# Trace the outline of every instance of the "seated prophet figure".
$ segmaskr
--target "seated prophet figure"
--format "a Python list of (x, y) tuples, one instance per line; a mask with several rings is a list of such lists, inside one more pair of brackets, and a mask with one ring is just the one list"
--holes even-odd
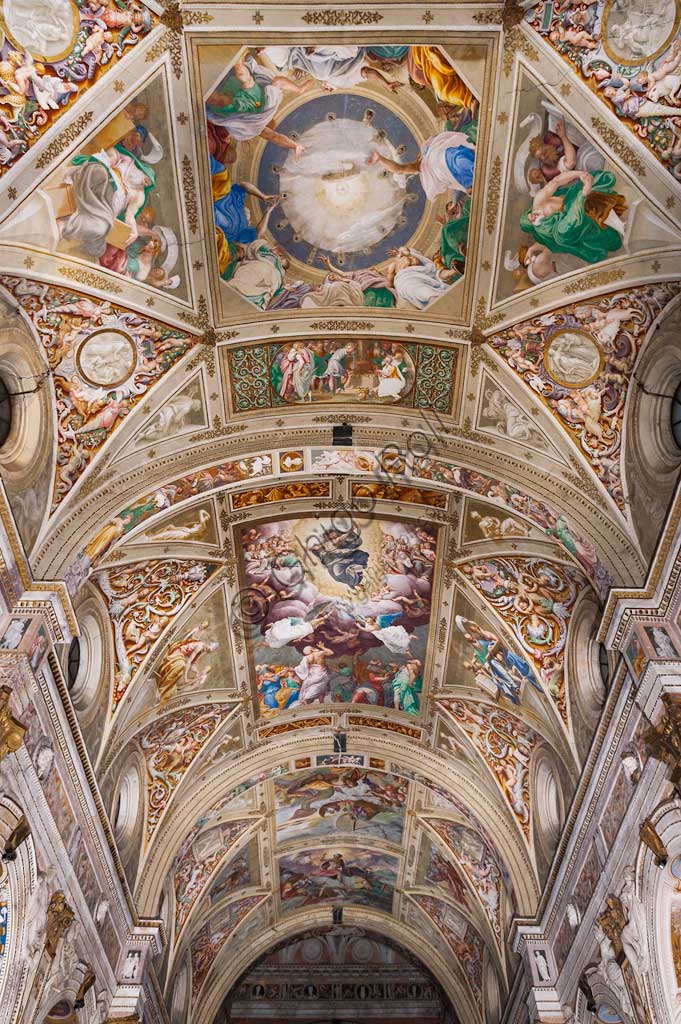
[(559, 173), (535, 194), (531, 208), (520, 216), (520, 226), (539, 244), (554, 253), (568, 253), (590, 263), (597, 263), (608, 258), (611, 253), (622, 248), (623, 225), (619, 219), (628, 210), (625, 198), (613, 190), (617, 179), (611, 171), (599, 171), (592, 174), (584, 171), (573, 170)]

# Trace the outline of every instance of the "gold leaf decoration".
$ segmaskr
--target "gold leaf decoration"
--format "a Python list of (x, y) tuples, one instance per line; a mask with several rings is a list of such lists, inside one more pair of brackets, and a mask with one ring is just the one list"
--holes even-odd
[(61, 275), (81, 284), (113, 294), (122, 294), (122, 289), (120, 286), (109, 279), (99, 274), (79, 268), (64, 265), (59, 267), (58, 270)]
[(494, 230), (498, 215), (500, 200), (502, 169), (502, 163), (501, 159), (498, 155), (494, 160), (492, 166), (488, 188), (486, 215), (486, 223), (487, 231), (490, 235)]
[(174, 75), (178, 80), (182, 77), (183, 69), (182, 44), (182, 33), (168, 29), (150, 48), (147, 52), (146, 57), (146, 63), (152, 62), (161, 57), (164, 53), (168, 52), (170, 56), (171, 67)]
[(609, 285), (616, 281), (620, 280), (626, 276), (624, 269), (620, 268), (611, 268), (613, 269), (596, 271), (583, 276), (578, 280), (570, 283), (565, 286), (564, 291), (564, 295), (574, 295), (592, 288), (596, 287)]
[(380, 12), (373, 10), (349, 10), (327, 9), (325, 10), (312, 10), (305, 13), (302, 20), (309, 25), (331, 27), (363, 26), (378, 23), (383, 20), (383, 16)]
[(473, 14), (473, 19), (476, 23), (481, 24), (493, 25), (502, 23), (502, 16), (503, 12), (499, 9), (494, 9), (496, 10), (480, 11)]
[(599, 116), (592, 116), (591, 121), (593, 127), (605, 142), (625, 165), (629, 167), (641, 177), (646, 177), (646, 169), (642, 160), (638, 157), (630, 146), (622, 139), (618, 133)]
[(505, 33), (504, 40), (503, 65), (503, 72), (506, 77), (509, 76), (513, 67), (514, 57), (516, 52), (520, 52), (530, 60), (535, 61), (539, 60), (539, 53), (520, 27), (514, 27)]
[(36, 166), (40, 169), (48, 168), (70, 144), (77, 139), (93, 119), (93, 111), (87, 111), (80, 115), (69, 125), (57, 134), (55, 138), (40, 156), (36, 162)]
[(196, 233), (198, 226), (198, 207), (195, 183), (192, 165), (189, 155), (185, 154), (182, 159), (182, 177), (185, 209), (186, 209), (189, 228), (192, 234)]
[(375, 326), (373, 322), (365, 320), (343, 320), (331, 319), (329, 320), (315, 321), (309, 324), (310, 330), (329, 331), (347, 330), (354, 331), (366, 331), (373, 330)]

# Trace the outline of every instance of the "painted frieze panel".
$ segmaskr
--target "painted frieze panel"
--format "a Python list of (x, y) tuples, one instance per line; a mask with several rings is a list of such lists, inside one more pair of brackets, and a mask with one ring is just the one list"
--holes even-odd
[(458, 391), (461, 352), (458, 348), (418, 343), (401, 344), (374, 337), (346, 337), (334, 339), (321, 338), (227, 349), (225, 360), (228, 368), (232, 404), (235, 412), (247, 412), (290, 405), (323, 403), (340, 404), (379, 404), (409, 407), (450, 414)]

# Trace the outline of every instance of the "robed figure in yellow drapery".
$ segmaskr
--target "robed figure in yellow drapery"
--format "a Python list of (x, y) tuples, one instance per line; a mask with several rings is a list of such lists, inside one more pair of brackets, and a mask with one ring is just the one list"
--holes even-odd
[(409, 75), (416, 84), (430, 86), (437, 100), (455, 107), (470, 108), (474, 101), (474, 95), (437, 47), (416, 45), (409, 48), (408, 67)]

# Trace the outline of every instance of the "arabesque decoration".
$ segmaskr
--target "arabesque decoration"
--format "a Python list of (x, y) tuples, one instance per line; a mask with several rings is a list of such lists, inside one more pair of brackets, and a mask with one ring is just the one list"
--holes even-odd
[(566, 307), (525, 321), (490, 339), (490, 343), (548, 407), (572, 437), (619, 508), (625, 510), (626, 503), (622, 479), (622, 429), (626, 396), (638, 356), (656, 318), (681, 291), (679, 282), (668, 282), (608, 293), (593, 300), (576, 302)]
[(29, 319), (44, 350), (54, 384), (57, 414), (57, 462), (52, 503), (52, 513), (73, 488), (103, 445), (130, 412), (177, 361), (196, 343), (197, 339), (188, 334), (127, 310), (106, 300), (98, 301), (69, 290), (21, 278), (0, 276), (0, 284), (10, 292)]
[(219, 567), (217, 563), (189, 560), (152, 560), (132, 563), (112, 569), (99, 571), (95, 579), (109, 606), (112, 624), (116, 657), (116, 669), (112, 699), (112, 711), (116, 710), (135, 674), (151, 649), (167, 627), (189, 600)]

